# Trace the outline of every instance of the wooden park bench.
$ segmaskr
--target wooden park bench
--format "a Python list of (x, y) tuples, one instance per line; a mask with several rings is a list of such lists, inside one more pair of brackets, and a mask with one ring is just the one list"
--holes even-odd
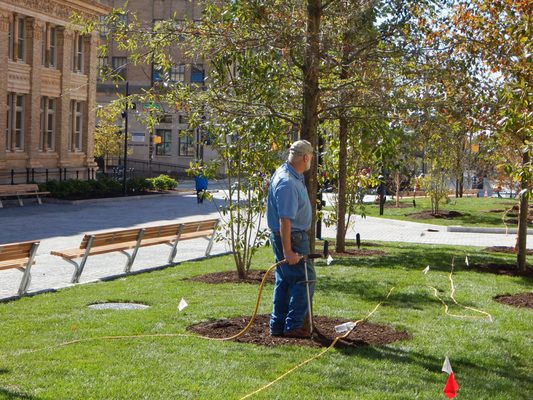
[(463, 197), (477, 197), (479, 190), (480, 189), (467, 189), (463, 190)]
[(20, 206), (24, 205), (22, 198), (29, 196), (35, 196), (37, 200), (38, 204), (42, 204), (41, 200), (40, 195), (47, 195), (51, 193), (39, 191), (39, 188), (37, 184), (18, 184), (16, 185), (0, 185), (0, 208), (4, 207), (3, 206), (1, 199), (2, 198), (17, 197)]
[[(215, 235), (215, 231), (219, 221), (218, 219), (207, 220), (140, 228), (117, 230), (108, 232), (89, 234), (84, 235), (79, 248), (52, 251), (51, 254), (61, 257), (76, 267), (71, 282), (78, 283), (89, 255), (94, 255), (115, 252), (122, 252), (127, 258), (125, 273), (130, 272), (139, 248), (149, 246), (164, 244), (171, 246), (171, 250), (168, 259), (168, 264), (172, 263), (176, 255), (176, 249), (179, 241), (197, 238), (205, 238), (209, 240), (205, 255), (209, 256), (212, 248)], [(81, 258), (79, 262), (74, 261)]]
[(23, 274), (18, 291), (18, 295), (21, 296), (25, 294), (30, 284), (31, 278), (31, 267), (34, 263), (36, 252), (39, 245), (39, 241), (32, 241), (28, 242), (23, 242), (0, 245), (0, 270), (17, 269), (23, 272)]
[(418, 191), (401, 191), (400, 194), (400, 198), (407, 197), (424, 197), (426, 196), (426, 192), (417, 190)]

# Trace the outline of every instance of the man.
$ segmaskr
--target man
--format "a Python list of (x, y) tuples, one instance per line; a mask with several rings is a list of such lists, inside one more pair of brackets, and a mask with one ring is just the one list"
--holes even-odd
[(208, 187), (208, 179), (201, 173), (199, 173), (195, 178), (195, 184), (197, 195), (197, 203), (199, 204), (203, 203), (204, 198)]
[(305, 185), (303, 173), (310, 169), (314, 150), (311, 144), (303, 139), (293, 143), (290, 148), (288, 160), (277, 169), (272, 178), (268, 193), (267, 208), (267, 220), (271, 233), (270, 238), (276, 261), (286, 260), (276, 270), (276, 282), (274, 291), (273, 308), (270, 323), (270, 335), (303, 338), (310, 337), (310, 326), (306, 326), (306, 314), (308, 310), (306, 285), (310, 284), (310, 291), (312, 296), (316, 275), (311, 261), (307, 263), (309, 283), (305, 281), (305, 263), (301, 257), (310, 253), (310, 245), (308, 232), (312, 224), (311, 205)]

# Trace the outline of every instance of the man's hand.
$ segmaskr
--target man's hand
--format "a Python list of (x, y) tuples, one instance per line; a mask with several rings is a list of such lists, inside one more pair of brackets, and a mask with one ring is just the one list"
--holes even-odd
[(290, 265), (292, 265), (296, 264), (301, 260), (302, 256), (302, 255), (299, 254), (291, 250), (292, 251), (286, 252), (284, 252), (286, 262)]

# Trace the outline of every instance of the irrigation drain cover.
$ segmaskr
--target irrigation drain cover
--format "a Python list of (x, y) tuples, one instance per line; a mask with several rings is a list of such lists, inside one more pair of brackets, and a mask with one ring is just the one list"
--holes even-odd
[(111, 302), (107, 303), (103, 303), (91, 304), (87, 306), (92, 309), (103, 310), (109, 309), (114, 310), (137, 310), (149, 308), (149, 306), (144, 304), (134, 303), (124, 303)]

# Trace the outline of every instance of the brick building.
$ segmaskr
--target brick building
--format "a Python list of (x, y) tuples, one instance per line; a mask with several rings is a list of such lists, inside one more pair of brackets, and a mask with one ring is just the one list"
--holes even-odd
[[(135, 119), (135, 114), (144, 111), (147, 105), (137, 104), (137, 110), (129, 112), (129, 155), (128, 167), (134, 167), (136, 174), (147, 174), (147, 168), (154, 172), (174, 172), (183, 173), (191, 161), (198, 159), (208, 160), (214, 157), (214, 152), (205, 142), (201, 132), (189, 129), (187, 122), (187, 115), (180, 111), (169, 109), (165, 109), (159, 125), (151, 132)], [(130, 94), (141, 93), (144, 89), (148, 89), (160, 79), (160, 73), (155, 65), (134, 65), (129, 63), (127, 51), (120, 50), (112, 40), (107, 40), (107, 55), (98, 59), (100, 67), (110, 67), (125, 79), (117, 84), (113, 82), (97, 82), (97, 103), (104, 104), (116, 98), (117, 92), (124, 94), (127, 81)], [(139, 20), (147, 28), (151, 28), (160, 21), (169, 19), (195, 21), (200, 20), (203, 15), (198, 0), (128, 0), (127, 9), (136, 14)], [(194, 59), (187, 58), (176, 49), (169, 49), (173, 63), (169, 76), (170, 80), (193, 84), (202, 87), (207, 73), (206, 61), (199, 57)], [(125, 0), (100, 0), (105, 4), (114, 8), (124, 7)], [(106, 40), (107, 27), (101, 33), (102, 40)]]
[[(0, 68), (3, 72), (0, 76), (0, 183), (10, 183), (13, 170), (16, 183), (27, 180), (31, 169), (34, 180), (44, 180), (43, 170), (53, 176), (60, 168), (70, 178), (75, 172), (79, 178), (86, 177), (94, 166), (93, 147), (93, 133), (95, 122), (98, 32), (83, 36), (68, 23), (73, 13), (94, 17), (107, 14), (111, 9), (94, 0), (0, 0)], [(33, 176), (36, 170), (39, 177)]]

